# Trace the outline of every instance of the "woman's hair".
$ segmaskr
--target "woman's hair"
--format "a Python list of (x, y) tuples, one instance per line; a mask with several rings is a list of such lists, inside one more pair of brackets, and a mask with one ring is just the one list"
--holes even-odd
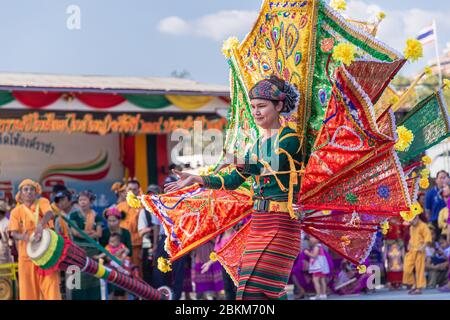
[[(278, 88), (282, 92), (286, 95), (286, 96), (283, 102), (283, 106), (282, 113), (289, 113), (294, 110), (297, 106), (299, 101), (300, 95), (298, 90), (295, 85), (281, 79), (275, 75), (271, 75), (267, 80)], [(276, 105), (277, 105), (279, 101), (271, 101)]]
[(96, 200), (96, 196), (93, 192), (89, 190), (84, 190), (86, 191), (81, 191), (78, 196), (77, 198), (77, 202), (78, 200), (81, 196), (87, 197), (89, 199), (91, 203)]

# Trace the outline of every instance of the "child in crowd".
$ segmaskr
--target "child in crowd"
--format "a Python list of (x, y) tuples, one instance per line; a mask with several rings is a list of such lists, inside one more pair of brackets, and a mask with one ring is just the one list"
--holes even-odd
[(408, 246), (408, 251), (405, 257), (404, 266), (403, 283), (411, 287), (409, 294), (420, 294), (423, 292), (420, 290), (426, 287), (425, 267), (425, 260), (426, 256), (425, 249), (432, 241), (432, 236), (428, 226), (416, 216), (410, 223), (410, 238)]
[(309, 250), (305, 250), (305, 254), (310, 257), (309, 268), (309, 273), (312, 274), (314, 286), (316, 291), (316, 296), (311, 298), (312, 300), (321, 299), (327, 299), (327, 284), (328, 276), (330, 273), (330, 267), (327, 260), (323, 247), (316, 238), (310, 236), (310, 243), (311, 245)]

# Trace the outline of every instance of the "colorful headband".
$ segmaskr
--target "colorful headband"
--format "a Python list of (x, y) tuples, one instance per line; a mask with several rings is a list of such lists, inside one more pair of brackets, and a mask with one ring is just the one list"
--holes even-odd
[(278, 87), (267, 80), (263, 80), (259, 82), (250, 90), (249, 94), (249, 98), (252, 99), (261, 99), (275, 101), (284, 101), (286, 98), (286, 93), (282, 92)]
[(104, 213), (104, 217), (107, 218), (110, 216), (114, 216), (118, 218), (119, 220), (123, 218), (123, 213), (120, 211), (115, 207), (111, 207), (111, 208), (106, 209)]

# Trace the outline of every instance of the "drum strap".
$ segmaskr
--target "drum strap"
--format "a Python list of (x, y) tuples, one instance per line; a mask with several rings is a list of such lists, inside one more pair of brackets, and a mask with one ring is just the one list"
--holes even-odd
[(36, 227), (39, 221), (39, 201), (36, 200), (34, 204), (35, 206), (34, 214), (26, 205), (22, 204), (23, 208), (24, 206), (25, 211), (27, 214), (35, 224)]

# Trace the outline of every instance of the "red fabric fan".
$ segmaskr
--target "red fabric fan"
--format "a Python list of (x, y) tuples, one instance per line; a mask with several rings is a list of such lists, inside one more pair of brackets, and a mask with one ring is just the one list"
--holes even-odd
[(301, 192), (299, 204), (306, 210), (336, 210), (348, 212), (358, 211), (372, 213), (405, 211), (409, 209), (410, 203), (409, 195), (403, 174), (393, 147), (394, 143), (392, 130), (393, 126), (389, 129), (390, 115), (386, 115), (384, 130), (388, 135), (381, 133), (374, 117), (372, 106), (367, 96), (346, 70), (342, 68), (338, 68), (335, 75), (336, 81), (323, 126), (315, 144), (302, 181)]
[(167, 235), (165, 246), (166, 251), (169, 253), (172, 262), (194, 249), (217, 236), (236, 224), (250, 214), (253, 204), (249, 195), (234, 191), (208, 190), (195, 185), (175, 192), (162, 195), (142, 196), (141, 201), (147, 210), (155, 214), (161, 222)]

